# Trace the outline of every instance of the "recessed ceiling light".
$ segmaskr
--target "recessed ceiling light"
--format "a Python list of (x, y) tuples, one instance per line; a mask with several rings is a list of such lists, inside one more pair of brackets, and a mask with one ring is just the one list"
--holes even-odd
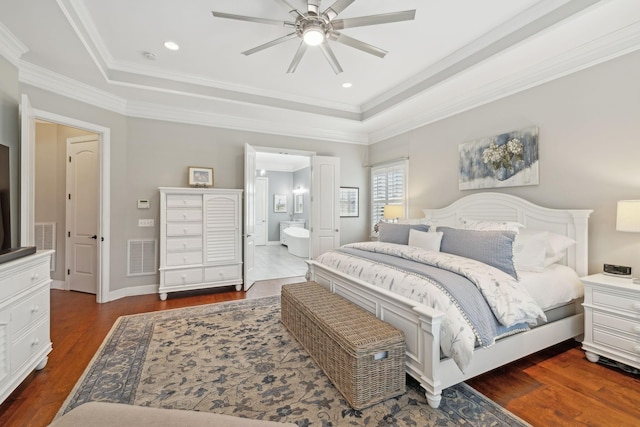
[(175, 51), (179, 50), (179, 45), (176, 43), (172, 41), (168, 41), (164, 43), (164, 45), (165, 47), (170, 50)]
[(345, 88), (350, 88), (352, 87), (352, 83), (348, 82), (346, 82), (342, 84), (342, 87)]

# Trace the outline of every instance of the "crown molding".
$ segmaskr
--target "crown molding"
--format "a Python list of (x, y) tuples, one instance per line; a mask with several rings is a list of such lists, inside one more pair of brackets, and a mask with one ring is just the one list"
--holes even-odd
[(495, 101), (594, 66), (611, 60), (640, 49), (640, 21), (633, 24), (594, 40), (584, 45), (541, 62), (534, 67), (530, 68), (507, 79), (502, 79), (470, 93), (464, 98), (452, 99), (449, 103), (439, 104), (436, 108), (406, 120), (370, 133), (368, 138), (371, 145), (418, 128)]
[(18, 69), (20, 58), (30, 50), (0, 22), (0, 56), (4, 57), (13, 65)]

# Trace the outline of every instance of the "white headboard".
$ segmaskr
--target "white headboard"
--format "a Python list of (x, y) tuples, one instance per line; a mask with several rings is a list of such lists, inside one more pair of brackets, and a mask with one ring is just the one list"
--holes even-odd
[(500, 193), (482, 192), (463, 197), (446, 207), (438, 209), (424, 209), (424, 221), (435, 226), (441, 226), (460, 227), (459, 218), (494, 221), (513, 221), (523, 224), (528, 229), (552, 232), (570, 237), (576, 241), (576, 245), (567, 250), (566, 264), (571, 267), (582, 277), (588, 273), (588, 218), (593, 210), (577, 209), (552, 209), (536, 205), (518, 197)]

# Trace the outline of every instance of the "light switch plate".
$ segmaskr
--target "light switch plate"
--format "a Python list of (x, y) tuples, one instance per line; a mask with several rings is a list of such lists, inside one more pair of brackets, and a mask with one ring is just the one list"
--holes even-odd
[(139, 219), (138, 225), (140, 226), (138, 227), (153, 227), (154, 225), (154, 219)]

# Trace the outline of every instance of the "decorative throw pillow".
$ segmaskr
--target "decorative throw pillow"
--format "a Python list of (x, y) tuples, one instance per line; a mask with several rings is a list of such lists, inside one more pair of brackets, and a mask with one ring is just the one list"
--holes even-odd
[(439, 252), (442, 238), (443, 234), (442, 232), (429, 232), (419, 231), (415, 229), (410, 229), (409, 235), (408, 246), (415, 246), (424, 249)]
[(422, 224), (407, 224), (389, 223), (381, 222), (378, 229), (380, 242), (393, 243), (407, 245), (409, 240), (409, 233), (411, 229), (414, 229), (425, 232), (429, 231), (429, 226)]
[(474, 220), (462, 217), (458, 219), (462, 227), (461, 228), (472, 230), (485, 231), (512, 231), (518, 233), (522, 227), (524, 229), (524, 225), (516, 222), (504, 221), (496, 221)]
[(515, 238), (513, 246), (514, 262), (515, 266), (518, 271), (523, 271), (540, 272), (544, 270), (545, 266), (545, 261), (548, 237), (548, 232), (529, 230), (524, 229)]
[(566, 249), (574, 245), (576, 241), (566, 236), (554, 233), (548, 233), (548, 237), (546, 251), (546, 255), (544, 263), (545, 267), (547, 267), (562, 260), (566, 254)]
[(517, 281), (518, 278), (513, 259), (513, 244), (516, 234), (514, 231), (483, 231), (459, 229), (447, 227), (438, 227), (437, 230), (443, 232), (440, 251), (476, 260), (492, 266), (501, 270), (515, 278)]

